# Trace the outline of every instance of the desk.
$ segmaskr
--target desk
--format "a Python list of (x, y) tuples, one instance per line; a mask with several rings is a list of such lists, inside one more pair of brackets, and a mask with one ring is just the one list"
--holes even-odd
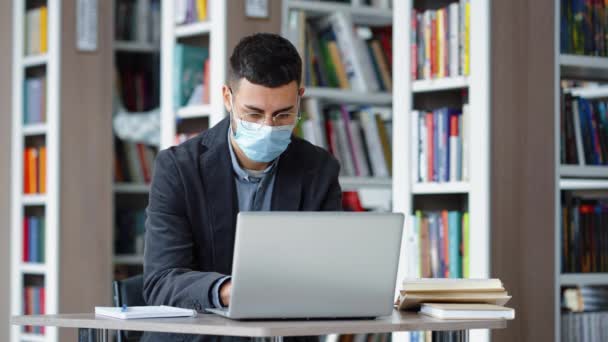
[(307, 321), (297, 320), (275, 321), (236, 321), (209, 314), (204, 314), (191, 318), (173, 318), (130, 320), (121, 320), (96, 316), (92, 313), (78, 314), (15, 316), (9, 321), (14, 325), (52, 326), (65, 328), (94, 329), (100, 331), (100, 341), (108, 341), (108, 330), (123, 330), (208, 335), (236, 336), (247, 337), (277, 337), (276, 341), (281, 341), (284, 336), (302, 336), (336, 334), (353, 334), (398, 332), (428, 330), (435, 331), (465, 330), (474, 329), (500, 329), (506, 327), (506, 320), (441, 320), (411, 312), (406, 312), (394, 310), (391, 316), (386, 316), (371, 320), (313, 320)]

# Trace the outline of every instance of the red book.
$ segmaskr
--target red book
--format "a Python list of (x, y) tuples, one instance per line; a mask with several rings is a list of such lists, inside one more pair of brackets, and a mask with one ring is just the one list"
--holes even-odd
[(437, 25), (436, 12), (432, 12), (431, 27), (431, 78), (436, 78), (438, 73), (437, 52)]
[(411, 38), (411, 76), (412, 80), (418, 79), (417, 70), (417, 65), (418, 63), (417, 58), (418, 52), (417, 54), (418, 49), (416, 37), (417, 27), (417, 11), (412, 9), (411, 26), (411, 33), (412, 31)]
[(458, 137), (459, 134), (458, 129), (459, 123), (459, 119), (458, 115), (451, 115), (450, 118), (450, 134), (449, 132), (450, 137)]
[(343, 208), (345, 211), (349, 211), (360, 212), (365, 211), (361, 204), (359, 196), (357, 191), (345, 191), (344, 193), (343, 191), (342, 204)]
[[(30, 287), (25, 287), (23, 290), (23, 295), (24, 305), (23, 307), (24, 311), (24, 315), (30, 315), (31, 313), (31, 307), (30, 296), (31, 292), (30, 291)], [(25, 326), (24, 329), (26, 333), (30, 333), (32, 331), (32, 327), (30, 326)]]
[[(45, 301), (46, 297), (45, 293), (45, 289), (44, 287), (40, 287), (39, 293), (40, 305), (40, 314), (43, 315), (46, 313), (46, 309)], [(45, 327), (43, 326), (40, 327), (40, 332), (41, 334), (45, 334)]]
[(426, 122), (425, 120), (427, 132), (426, 136), (427, 142), (427, 181), (432, 182), (434, 178), (433, 177), (434, 165), (433, 160), (434, 162), (434, 130), (433, 123), (434, 116), (432, 112), (428, 112), (426, 115)]
[(23, 222), (23, 261), (27, 263), (30, 259), (29, 242), (29, 221), (28, 217), (24, 217)]
[(337, 144), (336, 139), (334, 131), (333, 124), (331, 120), (325, 120), (326, 133), (328, 145), (330, 151), (334, 157), (338, 158), (338, 152), (336, 142)]
[(373, 34), (379, 39), (386, 56), (389, 64), (392, 68), (393, 61), (392, 46), (392, 26), (387, 26), (385, 27), (378, 27), (372, 29)]
[(144, 176), (144, 182), (146, 183), (150, 183), (151, 179), (150, 169), (146, 162), (145, 152), (145, 148), (147, 148), (142, 144), (136, 144), (137, 151), (140, 167), (142, 168), (142, 172)]
[(449, 256), (449, 230), (448, 211), (444, 209), (441, 213), (442, 226), (444, 239), (443, 240), (443, 245), (439, 247), (443, 248), (443, 253), (444, 275), (445, 279), (450, 277), (449, 267), (450, 263)]

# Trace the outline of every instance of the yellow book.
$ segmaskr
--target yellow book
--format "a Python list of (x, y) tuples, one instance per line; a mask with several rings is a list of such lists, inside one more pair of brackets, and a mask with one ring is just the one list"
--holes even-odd
[(464, 75), (467, 76), (470, 74), (470, 2), (467, 1), (465, 5), (465, 31), (464, 44), (465, 48), (464, 59), (464, 65), (463, 67)]
[(346, 73), (340, 54), (339, 49), (335, 41), (330, 41), (332, 42), (328, 42), (328, 50), (333, 64), (334, 64), (340, 88), (345, 89), (350, 89), (350, 84), (348, 79)]
[(197, 0), (196, 3), (197, 11), (198, 15), (198, 19), (199, 21), (203, 21), (207, 20), (207, 0)]
[(42, 194), (46, 193), (46, 178), (47, 170), (46, 155), (47, 155), (46, 151), (46, 147), (42, 146), (44, 147), (40, 147), (38, 157), (39, 166), (38, 169), (38, 192)]
[(445, 73), (445, 30), (444, 23), (445, 9), (439, 9), (436, 13), (436, 35), (437, 39), (436, 43), (436, 47), (437, 55), (436, 53), (437, 65), (437, 77), (442, 78), (446, 76)]
[(48, 11), (46, 6), (42, 6), (40, 9), (40, 53), (45, 53), (47, 52), (48, 40), (47, 36), (48, 28)]

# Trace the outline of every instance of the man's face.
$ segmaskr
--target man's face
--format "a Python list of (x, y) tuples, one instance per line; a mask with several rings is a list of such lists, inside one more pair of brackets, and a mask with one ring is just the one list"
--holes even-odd
[[(272, 118), (280, 114), (289, 113), (297, 113), (298, 99), (304, 92), (304, 88), (298, 88), (298, 84), (294, 81), (288, 84), (275, 88), (270, 88), (254, 84), (243, 78), (239, 82), (237, 86), (232, 88), (232, 95), (229, 86), (223, 86), (223, 91), (224, 103), (227, 110), (233, 114), (232, 119), (232, 126), (235, 131), (238, 127), (234, 121), (235, 117), (243, 118), (248, 115), (263, 115), (264, 124), (270, 126), (275, 125)], [(234, 105), (234, 110), (231, 106)]]

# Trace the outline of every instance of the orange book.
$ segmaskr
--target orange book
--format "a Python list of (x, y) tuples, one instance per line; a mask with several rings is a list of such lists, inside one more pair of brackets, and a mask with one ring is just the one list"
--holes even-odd
[(24, 175), (24, 184), (25, 182), (24, 191), (25, 194), (33, 194), (38, 192), (37, 181), (37, 165), (38, 153), (36, 148), (26, 148), (25, 152)]
[(46, 156), (47, 152), (45, 146), (41, 146), (38, 152), (38, 157), (39, 161), (38, 166), (39, 166), (38, 173), (38, 185), (39, 187), (38, 192), (43, 194), (46, 193), (46, 180), (47, 160)]
[(28, 160), (29, 162), (29, 152), (27, 148), (24, 150), (23, 157), (23, 193), (26, 194), (32, 193), (31, 192), (29, 180), (29, 175), (30, 171), (29, 166)]

